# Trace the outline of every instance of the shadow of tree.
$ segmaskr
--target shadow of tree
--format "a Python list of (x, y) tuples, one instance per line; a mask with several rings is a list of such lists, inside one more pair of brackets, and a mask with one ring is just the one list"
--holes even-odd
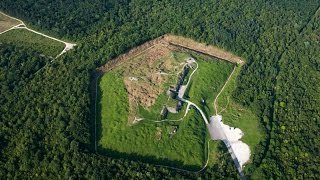
[(192, 171), (197, 171), (201, 169), (202, 167), (194, 165), (186, 165), (182, 162), (184, 161), (171, 160), (167, 158), (160, 158), (153, 156), (143, 156), (136, 153), (124, 153), (112, 150), (99, 147), (98, 149), (98, 153), (101, 155), (108, 156), (113, 158), (122, 159), (126, 159), (136, 161), (140, 161), (140, 162), (153, 164), (159, 166), (166, 166), (174, 168), (179, 168), (183, 170)]

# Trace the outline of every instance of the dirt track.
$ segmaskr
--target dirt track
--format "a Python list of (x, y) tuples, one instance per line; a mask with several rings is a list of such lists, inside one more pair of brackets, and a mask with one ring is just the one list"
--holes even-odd
[(56, 41), (60, 42), (64, 44), (65, 44), (65, 48), (63, 49), (61, 53), (60, 53), (54, 58), (57, 58), (61, 56), (63, 54), (72, 49), (73, 49), (74, 46), (76, 46), (76, 44), (69, 43), (64, 41), (47, 35), (29, 28), (28, 28), (24, 22), (18, 19), (3, 13), (4, 12), (0, 12), (0, 16), (1, 15), (7, 19), (5, 20), (10, 20), (10, 19), (15, 21), (13, 26), (4, 30), (1, 30), (1, 20), (0, 23), (0, 34), (6, 33), (7, 32), (11, 30), (18, 29), (25, 29), (36, 34), (40, 35), (53, 40)]
[(229, 76), (227, 80), (218, 94), (215, 98), (214, 101), (214, 107), (216, 114), (217, 116), (218, 114), (218, 108), (217, 101), (220, 95), (223, 91), (226, 86), (230, 80), (236, 69), (236, 65), (233, 70)]
[(0, 34), (4, 33), (20, 25), (23, 25), (23, 22), (13, 17), (7, 15), (1, 12), (0, 13)]

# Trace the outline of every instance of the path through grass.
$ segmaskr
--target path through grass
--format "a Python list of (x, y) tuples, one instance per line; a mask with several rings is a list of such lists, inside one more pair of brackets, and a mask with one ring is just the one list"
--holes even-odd
[(235, 88), (236, 88), (237, 78), (241, 70), (241, 66), (237, 66), (235, 71), (233, 75), (223, 91), (217, 100), (218, 108), (218, 114), (222, 115), (224, 123), (232, 127), (236, 127), (241, 129), (245, 133), (241, 140), (245, 143), (249, 145), (252, 155), (254, 152), (254, 150), (257, 144), (262, 140), (263, 136), (263, 132), (259, 126), (259, 120), (258, 116), (251, 111), (251, 110), (244, 107), (234, 101), (232, 97), (232, 94)]
[(0, 12), (0, 33), (5, 31), (21, 23), (21, 22), (15, 19), (11, 18)]
[(63, 50), (65, 45), (63, 43), (56, 41), (50, 39), (34, 33), (24, 29), (14, 29), (0, 35), (0, 42), (8, 43), (12, 43), (17, 46), (23, 47), (30, 48), (38, 52), (47, 56), (55, 57)]
[[(136, 124), (131, 126), (128, 125), (128, 97), (124, 83), (121, 68), (121, 66), (107, 73), (101, 77), (98, 107), (98, 148), (100, 153), (112, 156), (140, 160), (157, 164), (166, 165), (192, 170), (199, 170), (205, 163), (207, 159), (207, 142), (209, 138), (206, 127), (200, 114), (192, 107), (183, 121), (175, 122), (156, 123), (151, 121), (143, 120)], [(198, 105), (209, 117), (215, 113), (212, 105), (215, 98), (223, 86), (233, 69), (234, 65), (230, 63), (225, 62), (194, 55), (199, 65), (198, 71), (194, 74), (189, 87), (186, 93), (186, 98)], [(245, 132), (244, 142), (248, 143), (250, 147), (256, 145), (259, 140), (260, 134), (256, 130), (258, 123), (257, 117), (248, 110), (241, 110), (240, 106), (236, 105), (233, 101), (229, 100), (228, 108), (222, 114), (227, 123), (233, 126), (238, 127)], [(168, 100), (164, 92), (158, 98), (155, 104), (151, 107), (147, 109), (139, 108), (139, 113), (141, 117), (159, 120), (161, 105)], [(235, 81), (240, 69), (238, 67), (235, 73), (218, 100), (219, 108), (226, 106), (227, 101), (225, 99), (231, 94), (235, 87)], [(220, 156), (217, 150), (218, 142), (211, 142), (209, 155), (213, 158), (209, 161), (211, 165)], [(170, 133), (174, 127), (178, 128), (177, 133), (171, 137)], [(250, 121), (250, 124), (245, 123)], [(186, 56), (178, 55), (182, 57)]]
[[(202, 149), (205, 142), (206, 130), (201, 117), (196, 114), (195, 111), (190, 111), (185, 121), (177, 123), (156, 123), (148, 121), (143, 121), (133, 126), (128, 126), (127, 114), (128, 102), (124, 85), (121, 78), (116, 72), (112, 72), (103, 76), (100, 83), (101, 91), (102, 89), (100, 106), (101, 113), (100, 122), (102, 126), (100, 130), (100, 138), (98, 146), (101, 152), (108, 152), (107, 150), (115, 151), (129, 155), (133, 158), (142, 158), (139, 156), (148, 157), (145, 160), (167, 165), (178, 166), (178, 167), (187, 166), (195, 170), (201, 166), (205, 160)], [(175, 125), (180, 127), (176, 134), (172, 138), (169, 133)], [(162, 132), (161, 141), (156, 140), (156, 135), (157, 129), (161, 129)]]

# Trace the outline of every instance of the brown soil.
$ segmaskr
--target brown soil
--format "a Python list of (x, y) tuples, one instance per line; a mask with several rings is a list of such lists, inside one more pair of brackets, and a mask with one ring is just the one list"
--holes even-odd
[(96, 69), (101, 72), (106, 72), (118, 66), (124, 62), (125, 62), (139, 55), (150, 48), (158, 44), (169, 45), (162, 39), (164, 39), (163, 36), (161, 36), (153, 40), (147, 42), (139, 46), (132, 49), (128, 52), (119, 56), (116, 58), (109, 61), (104, 65)]
[(0, 12), (0, 33), (9, 29), (21, 23), (20, 21), (13, 19), (7, 16)]
[(129, 60), (137, 56), (143, 52), (156, 45), (159, 44), (170, 48), (170, 44), (172, 46), (177, 46), (181, 48), (185, 48), (211, 56), (217, 57), (217, 58), (228, 61), (233, 63), (242, 64), (245, 62), (242, 58), (235, 55), (229, 52), (212, 45), (207, 45), (204, 43), (200, 43), (188, 38), (166, 34), (155, 39), (147, 42), (139, 46), (132, 49), (128, 52), (117, 57), (117, 58), (110, 60), (108, 63), (96, 69), (101, 72), (106, 72), (116, 67), (124, 62)]
[(208, 45), (204, 43), (200, 43), (188, 38), (180, 37), (182, 36), (165, 35), (164, 38), (166, 42), (169, 42), (169, 44), (178, 46), (199, 52), (212, 56), (216, 57), (220, 59), (229, 61), (233, 63), (242, 64), (244, 63), (244, 60), (241, 58), (231, 53), (219, 48), (215, 46)]
[[(146, 109), (150, 107), (155, 104), (156, 100), (163, 90), (162, 84), (167, 80), (167, 77), (162, 75), (158, 74), (160, 68), (167, 71), (171, 71), (166, 68), (170, 67), (167, 61), (171, 60), (167, 58), (170, 54), (169, 49), (164, 46), (157, 45), (149, 49), (138, 58), (128, 62), (128, 66), (122, 67), (120, 68), (123, 74), (124, 78), (124, 82), (126, 89), (128, 93), (129, 105), (129, 113), (128, 122), (130, 125), (135, 118), (138, 105), (140, 105)], [(129, 79), (133, 77), (137, 79), (135, 80)], [(162, 67), (164, 63), (167, 67)]]

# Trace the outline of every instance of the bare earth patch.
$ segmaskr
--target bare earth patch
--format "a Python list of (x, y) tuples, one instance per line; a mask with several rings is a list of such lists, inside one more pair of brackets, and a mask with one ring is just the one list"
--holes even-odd
[(166, 91), (165, 87), (162, 85), (169, 80), (173, 80), (174, 76), (163, 75), (163, 73), (170, 72), (174, 72), (179, 70), (175, 67), (179, 65), (171, 55), (171, 51), (167, 46), (158, 45), (149, 49), (135, 58), (131, 61), (127, 62), (127, 66), (124, 66), (119, 70), (123, 73), (124, 81), (128, 95), (129, 103), (129, 112), (128, 123), (131, 124), (136, 117), (137, 109), (139, 105), (146, 109), (154, 105), (156, 101), (160, 94)]
[(0, 13), (0, 33), (5, 31), (13, 27), (22, 23), (21, 21), (11, 18), (8, 16), (7, 16), (1, 12)]
[(147, 42), (139, 46), (132, 49), (126, 53), (123, 54), (114, 59), (110, 60), (109, 62), (102, 66), (96, 69), (100, 73), (104, 73), (135, 57), (139, 55), (150, 48), (152, 48), (157, 45), (161, 45), (166, 46), (171, 49), (175, 48), (176, 49), (185, 49), (192, 50), (196, 52), (200, 52), (200, 53), (218, 58), (222, 60), (228, 61), (234, 63), (241, 64), (245, 63), (243, 59), (227, 51), (212, 45), (208, 45), (204, 43), (200, 43), (188, 38), (184, 38), (184, 37), (167, 34)]
[(195, 41), (191, 39), (180, 36), (167, 35), (163, 37), (167, 40), (166, 41), (173, 45), (175, 45), (190, 49), (201, 52), (205, 54), (206, 54), (217, 57), (217, 58), (229, 61), (233, 63), (242, 64), (244, 63), (244, 60), (241, 58), (231, 53), (217, 47), (216, 46), (208, 45), (204, 43), (200, 43)]

